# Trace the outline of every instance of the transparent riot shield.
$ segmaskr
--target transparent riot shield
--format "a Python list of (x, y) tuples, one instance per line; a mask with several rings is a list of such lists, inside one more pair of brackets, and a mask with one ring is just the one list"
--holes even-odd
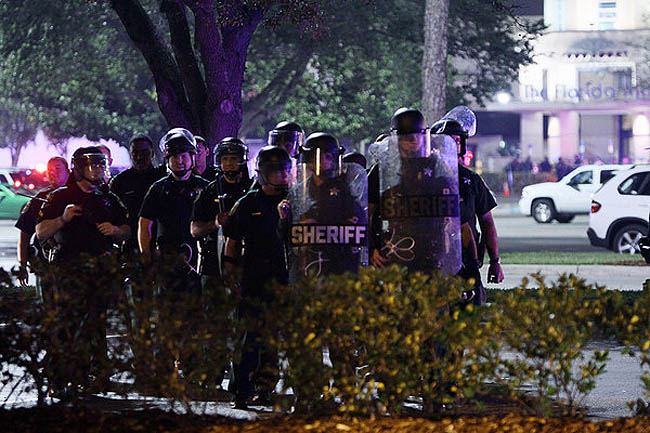
[(460, 105), (455, 107), (443, 116), (442, 120), (448, 119), (457, 121), (466, 132), (468, 137), (474, 136), (476, 133), (476, 128), (477, 122), (475, 114), (468, 106)]
[(421, 134), (418, 144), (410, 136), (392, 135), (383, 147), (384, 153), (378, 155), (381, 201), (380, 205), (381, 227), (381, 241), (380, 252), (389, 262), (407, 266), (410, 270), (430, 273), (435, 270), (453, 274), (461, 268), (461, 251), (457, 161), (455, 141), (443, 138), (429, 141), (428, 134)]
[(288, 200), (291, 204), (291, 219), (288, 232), (290, 281), (294, 282), (304, 276), (320, 276), (350, 272), (357, 273), (360, 266), (367, 266), (367, 177), (364, 169), (356, 163), (340, 164), (335, 173), (317, 175), (307, 164), (297, 164), (297, 178), (289, 192)]

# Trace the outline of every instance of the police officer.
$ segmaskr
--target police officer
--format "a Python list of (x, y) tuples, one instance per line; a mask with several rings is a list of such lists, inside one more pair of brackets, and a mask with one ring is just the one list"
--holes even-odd
[[(293, 225), (288, 237), (295, 250), (294, 263), (291, 263), (292, 279), (304, 274), (313, 275), (325, 275), (330, 273), (357, 272), (361, 262), (361, 248), (366, 246), (367, 215), (365, 210), (366, 204), (367, 178), (362, 167), (357, 164), (343, 165), (342, 158), (345, 150), (333, 135), (323, 132), (316, 132), (309, 135), (304, 144), (299, 147), (299, 158), (298, 177), (301, 181), (290, 192), (289, 200), (283, 202), (278, 208), (283, 219), (291, 217)], [(327, 228), (337, 227), (341, 233), (346, 229), (351, 233), (356, 233), (355, 237), (341, 235), (327, 237), (330, 244), (308, 241), (316, 227)], [(289, 205), (295, 216), (288, 213)], [(363, 231), (355, 230), (362, 227)]]
[[(74, 152), (72, 159), (73, 178), (67, 185), (52, 192), (40, 211), (36, 232), (39, 240), (54, 238), (57, 247), (49, 254), (54, 267), (69, 267), (70, 272), (76, 272), (81, 265), (82, 254), (99, 257), (110, 252), (116, 243), (126, 240), (131, 235), (127, 220), (127, 211), (116, 196), (110, 192), (105, 182), (108, 166), (107, 157), (96, 147), (84, 147)], [(84, 352), (81, 362), (90, 364), (85, 366), (74, 365), (57, 358), (54, 364), (64, 372), (56, 376), (66, 384), (68, 375), (77, 375), (76, 370), (90, 368), (101, 375), (99, 383), (107, 384), (109, 375), (106, 370), (101, 368), (107, 361), (106, 325), (107, 293), (94, 287), (87, 287), (80, 293), (71, 293), (66, 285), (58, 286), (54, 280), (54, 286), (61, 299), (63, 330), (57, 335), (60, 342), (66, 345), (65, 351), (72, 353), (79, 349), (91, 349), (90, 360)]]
[(280, 121), (268, 134), (267, 144), (270, 146), (275, 146), (284, 149), (290, 157), (295, 158), (301, 145), (303, 144), (305, 136), (304, 132), (301, 126), (294, 122), (286, 121)]
[[(486, 294), (482, 284), (479, 270), (482, 265), (484, 252), (481, 246), (485, 245), (489, 256), (488, 283), (499, 283), (505, 279), (500, 265), (497, 230), (490, 211), (497, 206), (496, 201), (482, 178), (476, 173), (466, 167), (462, 162), (463, 157), (466, 152), (466, 141), (468, 136), (476, 132), (476, 119), (474, 114), (468, 107), (458, 106), (453, 109), (431, 127), (432, 133), (450, 135), (456, 141), (459, 160), (458, 169), (463, 252), (463, 268), (460, 273), (461, 276), (474, 278), (476, 282), (475, 289), (477, 289), (476, 298), (472, 300), (475, 304), (483, 304), (486, 300)], [(481, 230), (480, 241), (476, 226), (477, 220)]]
[[(69, 174), (68, 163), (64, 158), (57, 156), (50, 159), (47, 164), (47, 178), (49, 183), (49, 187), (39, 192), (23, 209), (20, 216), (16, 222), (15, 227), (20, 230), (20, 234), (17, 246), (17, 250), (19, 266), (19, 274), (18, 278), (21, 285), (25, 287), (28, 283), (28, 272), (27, 267), (28, 263), (37, 258), (42, 259), (46, 259), (42, 254), (39, 241), (34, 243), (34, 247), (38, 254), (34, 257), (31, 256), (32, 246), (31, 242), (36, 230), (36, 225), (40, 210), (48, 195), (54, 190), (65, 185), (68, 180)], [(37, 288), (40, 292), (41, 288), (37, 277)], [(43, 294), (39, 292), (39, 296), (43, 301)]]
[(242, 141), (235, 137), (225, 137), (216, 147), (214, 165), (219, 172), (215, 180), (208, 185), (199, 195), (194, 205), (190, 226), (192, 236), (199, 239), (200, 254), (199, 273), (204, 277), (220, 276), (220, 261), (219, 228), (225, 223), (228, 213), (236, 202), (249, 190), (251, 182), (247, 169), (248, 149)]
[[(269, 131), (267, 139), (267, 145), (270, 146), (279, 147), (286, 151), (290, 158), (296, 158), (300, 146), (304, 141), (305, 134), (301, 126), (294, 122), (286, 121), (280, 121), (273, 129)], [(252, 183), (251, 189), (259, 189), (260, 186), (256, 178)]]
[[(292, 161), (286, 151), (279, 147), (265, 146), (259, 152), (256, 159), (258, 180), (261, 187), (250, 191), (235, 204), (224, 227), (224, 234), (226, 241), (224, 256), (224, 265), (226, 273), (235, 273), (242, 262), (240, 315), (252, 321), (253, 325), (247, 331), (241, 360), (235, 367), (235, 408), (245, 408), (247, 400), (255, 394), (254, 381), (251, 377), (252, 373), (257, 370), (274, 369), (277, 365), (277, 355), (260, 345), (258, 328), (265, 325), (259, 322), (259, 312), (255, 305), (272, 299), (272, 294), (267, 288), (267, 284), (273, 280), (283, 283), (287, 282), (287, 277), (283, 240), (279, 235), (277, 230), (279, 218), (277, 206), (286, 197)], [(275, 376), (259, 377), (258, 385), (263, 386), (260, 403), (268, 402), (275, 383)], [(240, 259), (244, 243), (245, 247), (243, 260)]]
[(77, 257), (82, 253), (97, 255), (110, 251), (115, 243), (128, 239), (130, 231), (127, 221), (127, 210), (115, 195), (110, 192), (105, 182), (108, 165), (106, 156), (96, 147), (84, 147), (74, 152), (72, 159), (74, 181), (52, 192), (41, 209), (36, 231), (40, 241), (54, 236), (59, 246), (53, 261)]
[[(374, 145), (372, 155), (379, 162), (369, 175), (371, 190), (369, 201), (374, 202), (376, 208), (381, 199), (379, 213), (372, 216), (381, 218), (380, 246), (374, 249), (371, 260), (374, 265), (380, 267), (390, 263), (396, 263), (407, 266), (411, 271), (431, 272), (437, 270), (454, 274), (460, 269), (461, 264), (459, 212), (458, 207), (458, 188), (454, 150), (450, 148), (453, 164), (449, 165), (442, 152), (431, 153), (427, 130), (422, 114), (415, 108), (399, 108), (391, 118), (391, 134), (387, 139)], [(381, 192), (379, 183), (377, 177), (381, 178)]]
[[(186, 266), (185, 273), (196, 275), (197, 245), (190, 232), (190, 223), (193, 203), (201, 190), (207, 186), (207, 180), (193, 174), (194, 160), (197, 153), (195, 138), (188, 130), (181, 128), (173, 128), (160, 139), (160, 146), (170, 173), (153, 184), (145, 196), (140, 213), (138, 236), (140, 252), (146, 257), (150, 257), (152, 251), (169, 255), (184, 255)], [(182, 286), (187, 282), (180, 278), (174, 286), (180, 290), (197, 287)], [(157, 229), (155, 247), (152, 248), (153, 235), (152, 228), (155, 222)]]
[(218, 168), (208, 164), (208, 159), (210, 151), (206, 141), (203, 137), (196, 135), (195, 138), (197, 146), (197, 154), (195, 160), (195, 166), (193, 170), (195, 174), (211, 182), (215, 180), (218, 173)]
[(343, 162), (346, 163), (355, 163), (362, 167), (365, 170), (367, 167), (367, 161), (366, 157), (362, 154), (358, 152), (348, 152), (350, 153), (346, 153), (343, 157)]
[(154, 146), (150, 137), (144, 134), (134, 134), (129, 141), (129, 153), (133, 166), (121, 172), (110, 180), (110, 190), (119, 197), (128, 210), (128, 220), (132, 235), (126, 243), (124, 250), (129, 253), (138, 252), (137, 234), (139, 215), (145, 195), (153, 183), (167, 175), (166, 166), (154, 167), (153, 162)]

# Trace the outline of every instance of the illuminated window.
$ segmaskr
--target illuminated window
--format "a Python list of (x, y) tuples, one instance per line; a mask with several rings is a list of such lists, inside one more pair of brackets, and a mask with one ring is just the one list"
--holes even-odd
[(616, 8), (616, 3), (615, 1), (607, 2), (602, 2), (602, 0), (599, 4), (599, 7), (604, 9), (607, 8)]
[(614, 22), (600, 22), (599, 25), (599, 30), (610, 30), (614, 29)]
[(616, 18), (616, 12), (600, 12), (599, 15), (600, 18)]

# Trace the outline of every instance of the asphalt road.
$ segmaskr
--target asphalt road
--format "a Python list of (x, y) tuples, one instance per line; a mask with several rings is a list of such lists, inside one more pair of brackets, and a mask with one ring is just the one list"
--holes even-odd
[(554, 221), (549, 224), (539, 224), (531, 217), (525, 217), (519, 213), (516, 198), (501, 198), (497, 200), (499, 205), (493, 212), (494, 217), (499, 237), (499, 247), (501, 252), (537, 252), (544, 251), (567, 252), (605, 252), (605, 249), (591, 246), (586, 233), (589, 225), (589, 215), (577, 215), (572, 222), (563, 224)]

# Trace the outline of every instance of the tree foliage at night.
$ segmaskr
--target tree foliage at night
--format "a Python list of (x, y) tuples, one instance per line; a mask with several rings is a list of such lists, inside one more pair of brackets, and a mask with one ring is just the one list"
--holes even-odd
[[(287, 24), (278, 28), (260, 27), (252, 40), (244, 89), (245, 107), (252, 107), (245, 112), (243, 131), (251, 131), (263, 124), (268, 128), (278, 118), (291, 118), (311, 129), (330, 130), (352, 143), (367, 142), (386, 129), (391, 115), (399, 106), (420, 106), (422, 98), (422, 61), (424, 45), (423, 30), (424, 0), (375, 1), (360, 8), (358, 4), (323, 3), (322, 8), (326, 12), (328, 33), (314, 38)], [(517, 78), (518, 67), (531, 62), (531, 42), (543, 29), (541, 22), (530, 23), (516, 17), (516, 10), (497, 1), (468, 0), (461, 2), (451, 2), (449, 13), (448, 71), (446, 97), (446, 107), (474, 101), (481, 105), (506, 84)], [(271, 97), (260, 97), (267, 87), (274, 89)]]
[(20, 2), (3, 2), (0, 6), (0, 129), (3, 137), (0, 146), (11, 148), (13, 164), (17, 163), (21, 148), (34, 137), (38, 127), (43, 128), (47, 135), (57, 143), (68, 137), (87, 135), (91, 140), (103, 137), (124, 141), (135, 131), (160, 131), (165, 127), (155, 103), (151, 75), (141, 57), (129, 44), (114, 14), (105, 5), (80, 1), (51, 1), (29, 0)]
[[(5, 129), (3, 145), (25, 142), (40, 125), (54, 138), (81, 135), (122, 140), (139, 129), (157, 136), (166, 126), (183, 126), (205, 136), (213, 144), (226, 135), (261, 136), (280, 119), (294, 119), (310, 130), (329, 130), (352, 146), (369, 141), (386, 128), (390, 115), (398, 106), (420, 106), (422, 96), (423, 17), (425, 0), (220, 1), (196, 0), (87, 0), (41, 1), (31, 0), (24, 2), (4, 2), (0, 8), (2, 68), (0, 127)], [(517, 24), (510, 9), (497, 2), (468, 1), (451, 3), (449, 14), (449, 60), (446, 97), (448, 106), (471, 100), (479, 103), (516, 77), (518, 65), (530, 62), (530, 40), (539, 33), (540, 25)]]

